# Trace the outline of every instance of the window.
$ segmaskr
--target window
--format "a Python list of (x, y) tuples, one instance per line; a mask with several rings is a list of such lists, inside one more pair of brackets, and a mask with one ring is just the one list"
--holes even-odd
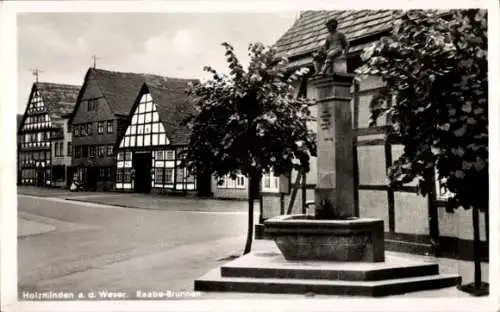
[(123, 168), (117, 168), (116, 173), (116, 181), (119, 183), (121, 183), (123, 179), (123, 175), (124, 171)]
[(165, 184), (172, 184), (174, 181), (174, 169), (172, 168), (166, 168), (165, 171)]
[(67, 149), (67, 156), (71, 156), (72, 154), (72, 143), (70, 142), (68, 142)]
[(117, 155), (117, 160), (120, 161), (124, 159), (124, 153), (123, 152), (119, 152)]
[(84, 157), (88, 157), (88, 145), (83, 145), (82, 148), (82, 156)]
[(163, 160), (164, 158), (164, 151), (156, 151), (155, 156), (155, 160)]
[(103, 134), (104, 132), (104, 122), (100, 121), (98, 123), (98, 134)]
[(59, 155), (59, 143), (56, 142), (54, 145), (55, 155), (57, 158)]
[(86, 130), (88, 135), (92, 135), (93, 133), (93, 124), (91, 123), (87, 123), (86, 128), (87, 128)]
[[(236, 180), (236, 187), (239, 188), (245, 188), (246, 186), (246, 181), (245, 177), (241, 175), (242, 176), (238, 176)], [(188, 181), (190, 182), (194, 182), (194, 177), (192, 176), (189, 177), (193, 180)]]
[[(243, 174), (238, 174), (235, 179), (232, 179), (229, 174), (222, 178), (222, 184), (217, 184), (218, 189), (219, 188), (231, 188), (242, 189), (246, 187), (246, 178)], [(188, 181), (186, 182), (194, 182), (194, 177), (190, 176)]]
[(80, 124), (80, 132), (81, 136), (86, 136), (88, 135), (87, 131), (87, 127), (86, 124), (82, 124), (81, 126)]
[(94, 156), (95, 158), (96, 147), (92, 145), (90, 146), (89, 147), (89, 157), (93, 158)]
[(128, 151), (129, 152), (125, 152), (125, 161), (131, 161), (132, 159), (132, 152)]
[(173, 161), (175, 156), (174, 151), (175, 150), (169, 150), (165, 151), (165, 160), (169, 161)]
[(131, 172), (132, 168), (124, 168), (124, 183), (131, 183), (132, 179), (131, 178)]
[[(189, 174), (186, 170), (186, 183), (193, 183), (195, 182), (195, 178), (194, 175)], [(243, 179), (244, 181), (244, 177), (242, 177)]]
[(104, 145), (99, 145), (98, 149), (98, 153), (99, 157), (105, 157), (106, 155), (106, 146)]
[(175, 177), (176, 183), (183, 183), (184, 181), (184, 168), (178, 167), (176, 169), (176, 175)]
[(81, 157), (81, 146), (74, 146), (74, 157), (77, 158)]
[(106, 167), (102, 168), (99, 168), (99, 178), (101, 181), (106, 180), (107, 180), (107, 174), (108, 168), (104, 168)]
[(113, 121), (107, 121), (107, 133), (113, 133)]
[(113, 147), (115, 146), (111, 145), (108, 145), (107, 148), (107, 156), (112, 156), (113, 154)]
[(268, 174), (264, 174), (261, 183), (262, 191), (267, 192), (278, 192), (279, 190), (279, 176), (275, 176), (272, 172)]
[(158, 184), (163, 184), (164, 170), (164, 168), (155, 168), (155, 183)]
[(88, 104), (87, 105), (89, 113), (91, 111), (97, 111), (97, 104), (98, 100), (96, 99), (92, 99), (87, 101)]
[(60, 142), (60, 144), (59, 148), (60, 148), (59, 152), (59, 156), (63, 157), (64, 155), (64, 142)]
[(74, 135), (75, 137), (79, 137), (80, 133), (79, 131), (79, 127), (80, 126), (76, 125), (74, 127)]

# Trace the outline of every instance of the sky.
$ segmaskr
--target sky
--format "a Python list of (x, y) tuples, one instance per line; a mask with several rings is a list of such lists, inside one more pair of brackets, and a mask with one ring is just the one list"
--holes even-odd
[(18, 113), (24, 113), (31, 87), (35, 79), (31, 69), (37, 68), (41, 71), (38, 81), (82, 85), (86, 70), (93, 64), (92, 56), (97, 55), (96, 67), (116, 71), (157, 74), (169, 77), (188, 78), (203, 78), (208, 76), (202, 69), (204, 65), (209, 65), (220, 71), (227, 70), (222, 42), (228, 42), (233, 45), (242, 63), (247, 63), (247, 48), (249, 43), (259, 41), (268, 45), (273, 44), (295, 21), (297, 14), (291, 11), (280, 13), (273, 12), (267, 13), (23, 13), (18, 15)]

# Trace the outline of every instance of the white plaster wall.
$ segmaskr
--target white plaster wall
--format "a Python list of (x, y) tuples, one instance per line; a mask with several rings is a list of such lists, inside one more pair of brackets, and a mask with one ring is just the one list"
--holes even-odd
[(360, 217), (371, 218), (375, 218), (384, 220), (384, 227), (385, 231), (389, 231), (388, 208), (387, 192), (383, 191), (373, 190), (359, 190), (359, 209)]
[[(472, 210), (465, 210), (462, 208), (460, 208), (451, 213), (446, 212), (444, 208), (439, 208), (438, 212), (440, 235), (443, 236), (457, 237), (462, 239), (473, 240)], [(485, 221), (484, 214), (480, 212), (480, 226), (480, 238), (483, 242), (486, 240)]]
[(429, 235), (428, 218), (428, 210), (427, 199), (419, 195), (405, 192), (395, 192), (394, 197), (395, 205), (394, 209), (395, 213), (395, 232), (400, 233), (418, 234)]
[(387, 179), (385, 167), (385, 161), (384, 146), (377, 145), (375, 146), (359, 146), (357, 150), (358, 152), (359, 183), (361, 185), (387, 185)]

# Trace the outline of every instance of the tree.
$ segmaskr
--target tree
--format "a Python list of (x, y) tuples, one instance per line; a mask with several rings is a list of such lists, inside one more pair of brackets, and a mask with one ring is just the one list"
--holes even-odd
[(448, 209), (473, 208), (475, 276), (474, 283), (476, 290), (482, 288), (479, 246), (479, 210), (488, 213), (488, 108), (487, 15), (485, 10), (472, 9), (441, 12), (416, 10), (400, 12), (391, 36), (383, 38), (362, 53), (362, 66), (356, 70), (358, 74), (378, 76), (387, 84), (387, 90), (382, 96), (382, 100), (372, 102), (371, 109), (372, 125), (381, 116), (387, 117), (392, 132), (399, 137), (404, 147), (403, 155), (394, 162), (388, 174), (393, 185), (400, 185), (417, 179), (419, 191), (423, 196), (432, 195), (436, 170), (442, 183), (453, 195), (448, 201)]
[[(184, 165), (193, 175), (212, 173), (221, 181), (227, 175), (234, 179), (238, 173), (248, 177), (249, 186), (259, 184), (262, 174), (271, 172), (278, 175), (291, 173), (292, 169), (309, 171), (309, 158), (316, 150), (315, 137), (307, 130), (307, 121), (311, 118), (309, 108), (311, 101), (305, 98), (298, 98), (293, 95), (293, 82), (307, 73), (307, 69), (301, 69), (287, 77), (287, 58), (277, 58), (275, 49), (259, 43), (250, 44), (248, 49), (250, 60), (247, 71), (243, 68), (235, 54), (232, 45), (223, 42), (230, 74), (220, 74), (208, 65), (204, 70), (210, 73), (212, 78), (204, 82), (190, 86), (188, 92), (196, 101), (197, 112), (186, 121), (191, 130), (189, 146), (184, 156)], [(257, 192), (254, 187), (249, 187), (249, 212), (247, 239), (244, 253), (250, 253), (253, 233), (253, 202)]]

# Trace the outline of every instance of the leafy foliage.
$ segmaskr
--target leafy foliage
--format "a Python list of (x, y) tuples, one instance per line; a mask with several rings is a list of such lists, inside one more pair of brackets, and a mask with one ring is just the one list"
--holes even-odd
[(271, 170), (276, 174), (289, 174), (293, 168), (309, 171), (309, 158), (316, 148), (314, 135), (307, 130), (307, 122), (311, 117), (309, 109), (310, 99), (294, 97), (292, 83), (307, 73), (307, 69), (301, 69), (287, 77), (286, 68), (287, 58), (277, 58), (275, 50), (260, 43), (249, 44), (250, 63), (246, 71), (235, 55), (232, 45), (223, 42), (230, 74), (221, 74), (209, 66), (203, 69), (212, 74), (212, 79), (190, 87), (188, 93), (197, 99), (197, 113), (189, 118), (188, 123), (192, 130), (188, 149), (185, 155), (185, 166), (194, 174), (210, 172), (219, 177), (229, 174), (234, 178), (238, 173), (253, 177), (257, 177)]
[(384, 37), (362, 53), (363, 64), (356, 73), (381, 77), (387, 86), (387, 91), (377, 100), (372, 102), (371, 117), (373, 123), (381, 116), (386, 116), (395, 135), (399, 136), (404, 146), (404, 153), (393, 165), (388, 173), (393, 185), (405, 184), (417, 178), (421, 194), (425, 195), (433, 191), (435, 167), (445, 185), (454, 195), (448, 202), (450, 208), (465, 207), (476, 207), (483, 210), (488, 208), (488, 132), (487, 21), (486, 10), (452, 10), (447, 13), (416, 10), (401, 12), (390, 37)]

